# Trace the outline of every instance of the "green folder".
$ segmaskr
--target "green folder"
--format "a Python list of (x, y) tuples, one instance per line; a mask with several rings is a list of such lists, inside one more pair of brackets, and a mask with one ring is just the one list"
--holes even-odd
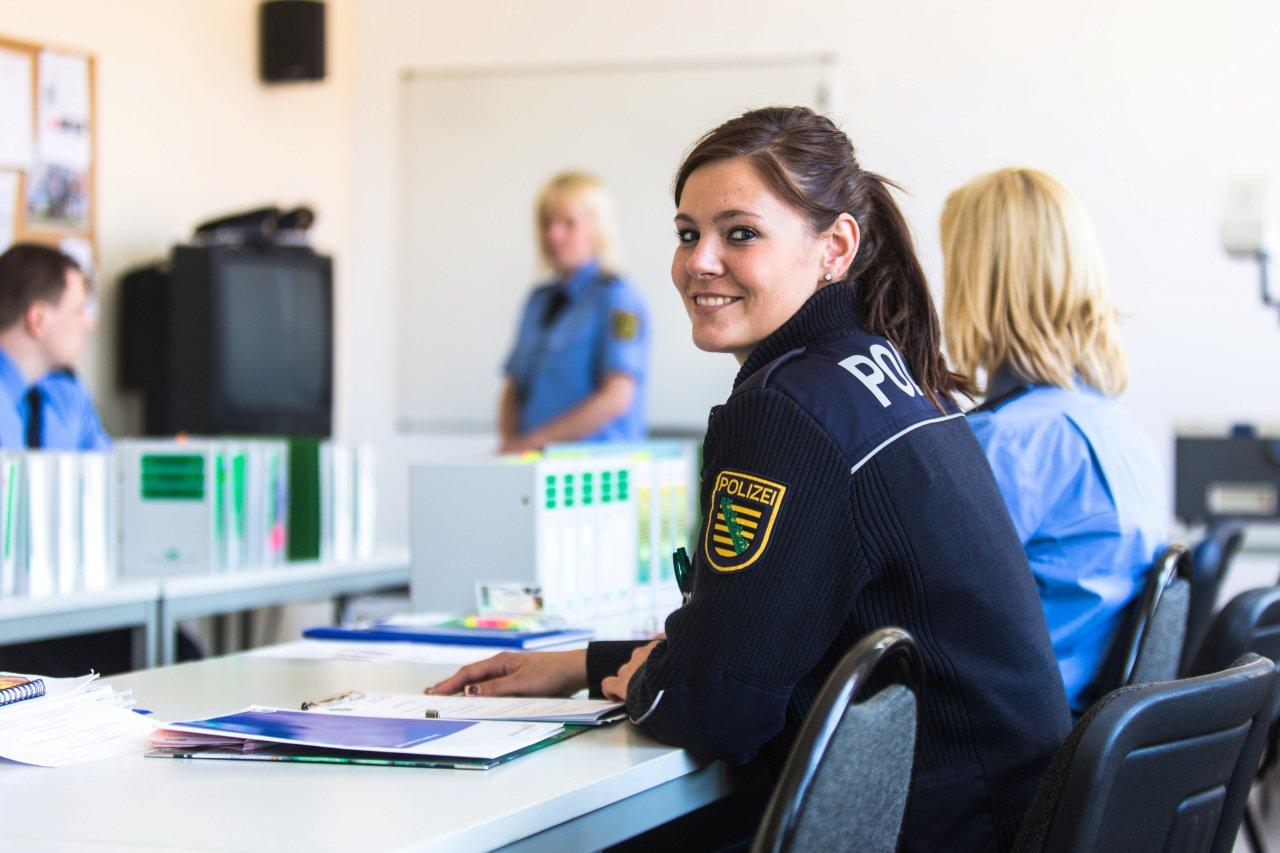
[(321, 490), (320, 457), (321, 440), (316, 438), (294, 437), (289, 440), (289, 514), (287, 555), (290, 561), (319, 560), (321, 553)]

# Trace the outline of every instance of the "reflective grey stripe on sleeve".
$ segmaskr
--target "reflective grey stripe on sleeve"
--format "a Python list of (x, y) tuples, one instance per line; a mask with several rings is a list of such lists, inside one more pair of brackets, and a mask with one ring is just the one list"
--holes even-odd
[(850, 474), (855, 473), (881, 450), (901, 437), (922, 426), (943, 422), (956, 418), (964, 417), (964, 413), (953, 414), (925, 420), (912, 424), (880, 443), (850, 469)]
[(666, 690), (660, 690), (655, 697), (652, 703), (646, 712), (638, 719), (631, 719), (632, 724), (642, 724), (656, 709)]

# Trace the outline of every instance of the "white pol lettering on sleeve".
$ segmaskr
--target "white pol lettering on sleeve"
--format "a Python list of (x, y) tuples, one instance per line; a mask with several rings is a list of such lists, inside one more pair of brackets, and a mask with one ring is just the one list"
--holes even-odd
[(860, 380), (869, 391), (873, 394), (883, 407), (889, 407), (892, 403), (879, 387), (883, 383), (885, 378), (884, 371), (871, 359), (864, 355), (859, 354), (848, 357), (841, 361), (839, 364)]
[(907, 368), (901, 355), (892, 346), (876, 343), (869, 348), (872, 357), (860, 354), (849, 356), (839, 363), (860, 381), (875, 397), (882, 407), (888, 408), (893, 403), (881, 387), (887, 378), (910, 398), (923, 394)]

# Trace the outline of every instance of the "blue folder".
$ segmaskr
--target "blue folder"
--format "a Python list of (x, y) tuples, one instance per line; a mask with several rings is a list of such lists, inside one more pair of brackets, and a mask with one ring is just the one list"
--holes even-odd
[(330, 639), (414, 642), (442, 644), (491, 646), (531, 650), (590, 640), (594, 635), (593, 631), (585, 629), (550, 629), (528, 630), (485, 628), (468, 628), (445, 625), (435, 626), (409, 626), (390, 624), (377, 624), (369, 626), (342, 627), (338, 626), (309, 628), (302, 633), (304, 637), (314, 639)]

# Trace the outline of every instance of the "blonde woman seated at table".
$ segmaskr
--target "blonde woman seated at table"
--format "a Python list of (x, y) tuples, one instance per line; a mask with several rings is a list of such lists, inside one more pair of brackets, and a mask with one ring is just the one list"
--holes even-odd
[(944, 324), (949, 353), (957, 370), (972, 377), (980, 367), (987, 374), (986, 401), (967, 417), (989, 460), (1034, 574), (1071, 709), (1082, 713), (1097, 697), (1094, 685), (1129, 604), (1140, 591), (1150, 566), (1168, 538), (1164, 471), (1151, 440), (1116, 400), (1126, 385), (1126, 362), (1098, 239), (1084, 206), (1063, 184), (1040, 171), (1020, 168), (990, 172), (951, 193), (940, 222), (945, 266)]

